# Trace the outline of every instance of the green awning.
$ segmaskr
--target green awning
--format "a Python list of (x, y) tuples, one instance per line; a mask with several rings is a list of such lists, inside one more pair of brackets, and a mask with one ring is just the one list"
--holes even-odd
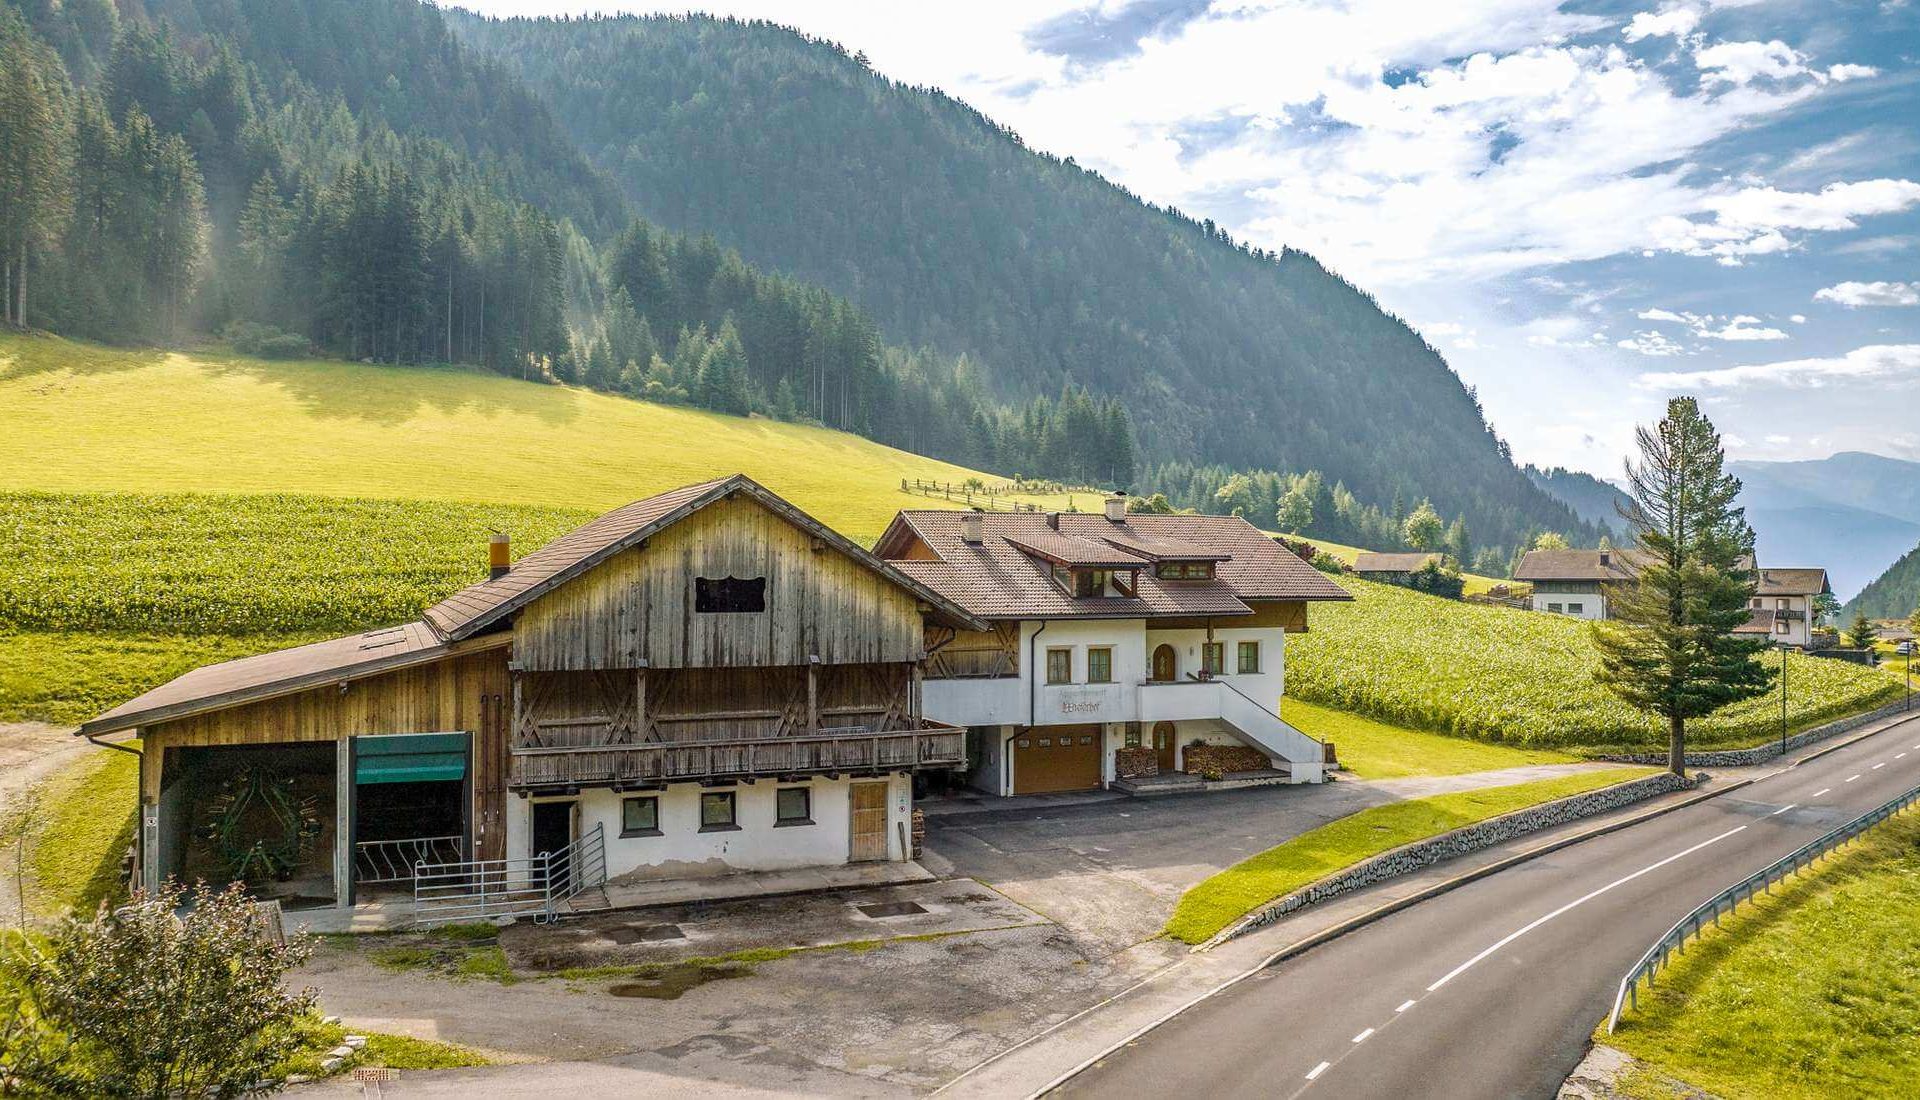
[(355, 738), (355, 783), (362, 784), (460, 780), (466, 775), (469, 736), (463, 732), (366, 736)]

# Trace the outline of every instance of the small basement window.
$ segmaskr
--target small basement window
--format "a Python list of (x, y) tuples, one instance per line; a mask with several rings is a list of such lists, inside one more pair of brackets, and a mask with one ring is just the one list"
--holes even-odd
[(622, 837), (660, 836), (657, 796), (627, 797), (622, 802)]
[(735, 816), (735, 793), (731, 791), (702, 793), (700, 797), (700, 832), (738, 829)]
[(702, 613), (759, 613), (765, 611), (765, 577), (747, 579), (731, 577), (717, 578), (698, 577), (695, 581), (695, 611)]
[(811, 790), (806, 787), (778, 788), (776, 795), (776, 826), (813, 825), (810, 810)]

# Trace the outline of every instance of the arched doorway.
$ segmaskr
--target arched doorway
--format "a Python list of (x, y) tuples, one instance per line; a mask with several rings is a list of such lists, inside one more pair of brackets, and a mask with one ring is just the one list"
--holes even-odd
[(1177, 678), (1175, 648), (1169, 644), (1161, 644), (1153, 651), (1151, 667), (1151, 677), (1154, 681), (1169, 682)]
[(1176, 757), (1176, 731), (1173, 722), (1160, 721), (1155, 723), (1152, 729), (1153, 746), (1156, 752), (1158, 769), (1161, 774), (1167, 774), (1175, 771)]

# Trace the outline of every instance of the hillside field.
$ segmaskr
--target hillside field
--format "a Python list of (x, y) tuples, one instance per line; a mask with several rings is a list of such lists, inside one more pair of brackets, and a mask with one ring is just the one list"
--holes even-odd
[[(1288, 696), (1410, 727), (1475, 739), (1541, 748), (1557, 747), (1654, 749), (1665, 744), (1665, 725), (1617, 700), (1592, 680), (1598, 659), (1585, 621), (1447, 600), (1342, 575), (1336, 580), (1356, 596), (1355, 602), (1313, 606), (1308, 633), (1287, 641)], [(1904, 689), (1886, 672), (1792, 653), (1788, 667), (1789, 727), (1798, 731), (1893, 699)], [(1779, 696), (1771, 693), (1689, 723), (1690, 743), (1700, 748), (1757, 743), (1779, 733)]]
[[(0, 334), (0, 490), (238, 493), (280, 493), (527, 505), (604, 511), (666, 489), (736, 472), (748, 474), (850, 537), (870, 544), (900, 508), (949, 506), (940, 499), (900, 491), (901, 481), (1005, 480), (823, 428), (646, 403), (571, 387), (531, 383), (464, 368), (371, 366), (337, 361), (264, 361), (211, 351), (122, 350), (53, 338)], [(1099, 501), (1085, 495), (1019, 498), (1048, 507), (1093, 510)]]

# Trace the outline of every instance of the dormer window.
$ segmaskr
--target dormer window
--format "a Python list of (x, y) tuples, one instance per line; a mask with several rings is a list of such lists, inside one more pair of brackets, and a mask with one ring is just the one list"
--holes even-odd
[(1193, 580), (1212, 579), (1215, 575), (1215, 563), (1210, 561), (1161, 561), (1156, 564), (1155, 575), (1161, 580)]
[(1071, 568), (1055, 564), (1051, 571), (1054, 581), (1075, 598), (1090, 598), (1107, 596), (1113, 573), (1110, 569)]

